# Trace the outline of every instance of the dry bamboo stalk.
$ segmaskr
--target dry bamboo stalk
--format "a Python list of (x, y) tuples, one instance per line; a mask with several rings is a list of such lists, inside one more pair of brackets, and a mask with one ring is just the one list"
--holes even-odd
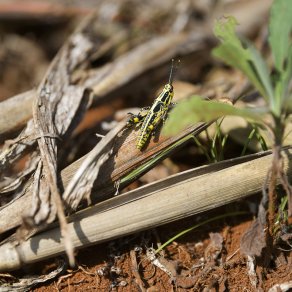
[[(267, 172), (271, 165), (272, 154), (260, 158), (223, 169), (219, 171), (191, 178), (188, 170), (186, 179), (184, 179), (185, 173), (181, 173), (175, 177), (175, 183), (170, 184), (168, 180), (164, 186), (162, 181), (143, 187), (111, 199), (72, 216), (69, 225), (69, 232), (75, 248), (79, 248), (102, 242), (139, 231), (151, 228), (212, 209), (248, 196), (261, 190), (266, 177)], [(42, 233), (15, 247), (10, 243), (3, 244), (0, 248), (0, 271), (6, 271), (16, 269), (27, 263), (31, 263), (64, 253), (64, 244), (58, 227)], [(290, 165), (292, 158), (292, 147), (282, 151), (286, 175), (292, 176), (292, 171)], [(155, 190), (155, 184), (160, 184), (160, 188)]]
[(8, 136), (13, 133), (23, 128), (27, 121), (31, 118), (32, 110), (32, 103), (35, 96), (35, 90), (30, 90), (15, 96), (4, 101), (0, 103), (0, 136), (2, 141)]

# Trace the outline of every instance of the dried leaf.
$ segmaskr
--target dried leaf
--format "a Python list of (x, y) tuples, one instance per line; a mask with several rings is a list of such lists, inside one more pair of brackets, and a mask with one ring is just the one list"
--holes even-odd
[(88, 155), (87, 155), (64, 191), (63, 198), (67, 205), (72, 209), (76, 209), (81, 200), (86, 198), (89, 202), (90, 201), (89, 197), (92, 191), (94, 183), (98, 175), (100, 168), (109, 158), (112, 153), (112, 149), (109, 151), (109, 143), (113, 144), (113, 142), (117, 135), (125, 125), (125, 121), (122, 121), (102, 139)]
[(222, 250), (223, 246), (223, 238), (221, 234), (219, 233), (210, 233), (210, 242), (205, 251), (205, 258), (207, 262), (210, 262), (215, 264), (215, 262), (219, 256)]
[[(71, 266), (74, 266), (74, 258), (72, 242), (69, 237), (67, 224), (65, 216), (64, 209), (58, 184), (57, 158), (58, 146), (56, 138), (66, 136), (73, 130), (74, 120), (79, 119), (84, 113), (89, 104), (89, 97), (84, 87), (72, 81), (71, 77), (78, 66), (86, 61), (90, 52), (94, 47), (89, 37), (91, 31), (90, 29), (93, 16), (91, 16), (81, 26), (63, 47), (52, 63), (52, 64), (38, 90), (38, 96), (33, 108), (33, 116), (38, 145), (40, 152), (42, 166), (39, 166), (40, 172), (40, 176), (35, 177), (34, 185), (40, 184), (40, 189), (43, 191), (37, 194), (45, 193), (45, 201), (40, 197), (40, 204), (44, 206), (48, 209), (44, 217), (38, 220), (47, 223), (48, 218), (47, 214), (53, 215), (52, 210), (56, 210), (61, 228), (61, 232), (64, 238), (64, 242)], [(32, 215), (33, 227), (37, 223)], [(82, 39), (84, 42), (77, 42), (76, 39)], [(39, 178), (45, 176), (45, 181)], [(38, 213), (39, 218), (41, 213)]]
[[(65, 271), (66, 266), (65, 261), (59, 261), (58, 266), (53, 270), (49, 273), (45, 275), (35, 276), (26, 276), (28, 277), (18, 279), (18, 281), (14, 281), (13, 283), (1, 284), (0, 291), (1, 292), (15, 291), (19, 292), (32, 291), (30, 290), (38, 284), (43, 283), (44, 283), (55, 278)], [(1, 274), (0, 277), (1, 279)], [(14, 277), (13, 280), (15, 279)]]
[(257, 257), (261, 256), (263, 249), (267, 246), (266, 239), (265, 229), (266, 225), (266, 214), (267, 212), (262, 201), (259, 207), (258, 217), (254, 221), (249, 228), (242, 237), (241, 239), (240, 248), (242, 252), (243, 253), (248, 256), (252, 257), (257, 256)]
[(292, 291), (289, 289), (292, 289), (292, 281), (290, 281), (280, 284), (276, 284), (269, 289), (268, 292), (277, 292), (282, 291), (280, 292)]
[(4, 179), (3, 178), (7, 172), (8, 174), (8, 170), (11, 166), (16, 161), (26, 153), (27, 149), (31, 147), (35, 142), (35, 137), (36, 139), (34, 125), (32, 120), (30, 120), (27, 124), (26, 128), (24, 129), (16, 139), (6, 141), (2, 150), (0, 154), (0, 179)]

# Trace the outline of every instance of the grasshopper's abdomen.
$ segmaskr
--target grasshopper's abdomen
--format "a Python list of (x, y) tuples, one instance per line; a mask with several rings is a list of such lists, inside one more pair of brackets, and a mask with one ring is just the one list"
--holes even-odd
[(142, 125), (137, 138), (136, 147), (137, 149), (141, 150), (145, 145), (154, 128), (154, 116), (150, 109)]
[(151, 131), (150, 131), (146, 133), (145, 132), (143, 136), (139, 136), (137, 140), (136, 147), (138, 150), (142, 150), (142, 149), (145, 145), (151, 133)]

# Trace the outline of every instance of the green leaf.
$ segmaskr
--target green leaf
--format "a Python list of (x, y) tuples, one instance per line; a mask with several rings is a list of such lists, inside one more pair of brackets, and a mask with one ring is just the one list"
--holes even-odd
[(289, 48), (288, 52), (288, 56), (284, 70), (279, 74), (277, 74), (277, 78), (275, 82), (275, 96), (277, 104), (278, 109), (279, 113), (285, 105), (286, 102), (289, 97), (289, 82), (291, 81), (292, 73), (292, 44)]
[(275, 84), (275, 98), (277, 111), (279, 114), (283, 110), (285, 111), (286, 102), (289, 97), (289, 84), (291, 80), (292, 74), (292, 46), (290, 46), (288, 59), (287, 60), (286, 65), (287, 63), (285, 70), (280, 73), (276, 73)]
[(170, 116), (166, 123), (165, 127), (163, 128), (163, 132), (167, 135), (172, 135), (178, 132), (187, 126), (200, 122), (208, 122), (216, 119), (223, 116), (230, 115), (240, 116), (244, 118), (252, 121), (256, 123), (263, 123), (262, 119), (265, 114), (268, 113), (268, 110), (263, 108), (259, 109), (250, 108), (246, 108), (240, 109), (228, 104), (216, 101), (210, 101), (204, 100), (199, 96), (194, 96), (189, 99), (180, 103), (171, 111)]
[(275, 0), (272, 6), (270, 15), (269, 36), (269, 42), (271, 47), (276, 69), (275, 78), (275, 88), (274, 92), (275, 98), (275, 109), (274, 111), (278, 117), (279, 116), (283, 107), (285, 106), (286, 99), (288, 98), (288, 88), (289, 82), (292, 76), (292, 47), (291, 43), (292, 21), (292, 6), (290, 0)]
[(291, 0), (275, 0), (272, 5), (270, 14), (269, 37), (269, 41), (277, 70), (281, 72), (284, 70), (285, 62), (288, 55), (288, 51), (291, 43), (291, 38), (290, 36), (292, 28), (292, 6)]
[(221, 44), (213, 50), (213, 55), (221, 59), (228, 64), (242, 71), (249, 79), (269, 104), (273, 105), (273, 92), (269, 74), (268, 69), (260, 55), (255, 48), (247, 42), (245, 42), (248, 48), (244, 48), (241, 42), (235, 32), (235, 27), (237, 23), (234, 17), (229, 17), (224, 20), (219, 21), (215, 24), (214, 31), (215, 35), (221, 40)]

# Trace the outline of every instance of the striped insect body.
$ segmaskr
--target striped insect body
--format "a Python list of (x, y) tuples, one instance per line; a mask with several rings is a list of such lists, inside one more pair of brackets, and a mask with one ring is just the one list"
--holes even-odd
[(169, 78), (169, 82), (165, 85), (162, 91), (154, 101), (151, 107), (143, 108), (140, 111), (137, 115), (132, 115), (128, 121), (126, 125), (130, 126), (134, 124), (142, 124), (138, 135), (136, 144), (136, 148), (140, 150), (144, 147), (150, 136), (154, 134), (156, 129), (160, 122), (166, 118), (169, 109), (172, 104), (172, 101), (174, 94), (172, 82), (173, 80), (174, 70), (178, 66), (174, 67), (174, 60), (172, 60), (172, 64)]

